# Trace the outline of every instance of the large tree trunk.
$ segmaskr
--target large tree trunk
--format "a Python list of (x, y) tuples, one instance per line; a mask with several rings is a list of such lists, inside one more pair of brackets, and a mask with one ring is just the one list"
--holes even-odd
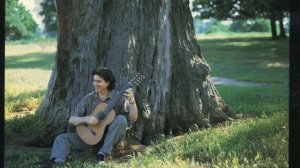
[(67, 119), (78, 103), (85, 95), (93, 90), (92, 83), (92, 77), (90, 73), (93, 68), (104, 66), (110, 68), (115, 75), (120, 87), (120, 81), (128, 80), (130, 72), (140, 72), (146, 76), (143, 83), (136, 89), (139, 112), (139, 117), (133, 129), (133, 136), (144, 143), (148, 142), (170, 132), (186, 131), (196, 124), (200, 127), (207, 126), (213, 122), (223, 121), (230, 118), (226, 115), (227, 108), (210, 79), (210, 68), (204, 59), (195, 38), (193, 23), (188, 0), (125, 1), (121, 0), (92, 0), (88, 1), (70, 0), (56, 0), (59, 23), (59, 33), (57, 54), (47, 93), (43, 102), (36, 112), (45, 118), (49, 127), (43, 139), (46, 145), (50, 145), (57, 134), (67, 131)]

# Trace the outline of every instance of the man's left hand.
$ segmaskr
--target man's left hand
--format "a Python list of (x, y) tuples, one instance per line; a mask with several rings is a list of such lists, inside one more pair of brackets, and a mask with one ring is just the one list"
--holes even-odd
[(129, 102), (135, 102), (134, 96), (132, 88), (128, 88), (130, 89), (125, 90), (124, 96), (125, 95)]

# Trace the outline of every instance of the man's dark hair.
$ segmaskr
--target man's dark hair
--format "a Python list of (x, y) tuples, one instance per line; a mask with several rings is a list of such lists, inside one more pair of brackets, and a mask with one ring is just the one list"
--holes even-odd
[(94, 70), (93, 70), (91, 74), (92, 76), (97, 75), (104, 79), (107, 82), (109, 82), (108, 89), (110, 91), (114, 89), (115, 87), (115, 83), (116, 81), (114, 76), (111, 70), (110, 70), (106, 68), (98, 68)]

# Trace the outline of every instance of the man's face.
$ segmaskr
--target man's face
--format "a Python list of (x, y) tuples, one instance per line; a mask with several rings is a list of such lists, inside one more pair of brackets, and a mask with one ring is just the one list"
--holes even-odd
[(93, 80), (93, 84), (96, 92), (99, 92), (103, 90), (107, 90), (107, 88), (109, 84), (109, 82), (107, 82), (101, 77), (97, 75), (94, 75)]

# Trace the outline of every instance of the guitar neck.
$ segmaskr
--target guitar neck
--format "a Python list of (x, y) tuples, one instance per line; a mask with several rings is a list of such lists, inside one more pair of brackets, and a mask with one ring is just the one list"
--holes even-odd
[(103, 117), (105, 118), (108, 114), (122, 99), (126, 89), (130, 88), (131, 86), (130, 82), (129, 84), (128, 82), (121, 90), (120, 92), (115, 95), (105, 108), (106, 109), (102, 110), (102, 112), (97, 115), (98, 120), (99, 119), (102, 119)]
[(145, 77), (143, 75), (139, 74), (137, 75), (123, 86), (119, 93), (116, 94), (114, 98), (112, 98), (111, 102), (106, 106), (104, 110), (103, 110), (99, 113), (98, 113), (96, 117), (101, 120), (106, 118), (106, 117), (113, 108), (115, 106), (121, 101), (126, 90), (126, 89), (134, 87), (138, 85)]
[(108, 102), (108, 104), (104, 110), (101, 112), (104, 113), (106, 115), (121, 101), (123, 96), (120, 92), (117, 96), (116, 94), (116, 97), (113, 98), (109, 104)]

